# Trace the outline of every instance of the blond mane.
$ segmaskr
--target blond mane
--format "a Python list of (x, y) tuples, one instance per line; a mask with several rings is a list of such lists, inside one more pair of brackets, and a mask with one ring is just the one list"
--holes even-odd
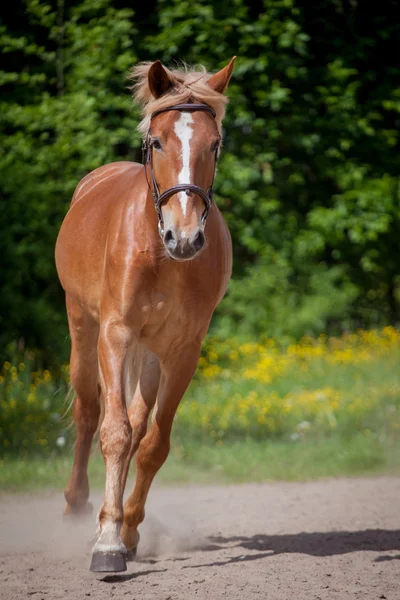
[(151, 113), (175, 104), (193, 102), (205, 103), (214, 109), (216, 113), (216, 122), (220, 130), (228, 98), (207, 85), (207, 82), (211, 76), (203, 66), (193, 69), (184, 64), (181, 69), (169, 69), (164, 67), (174, 84), (171, 89), (156, 100), (151, 93), (148, 82), (148, 72), (153, 62), (142, 62), (134, 67), (130, 75), (130, 79), (133, 83), (132, 87), (134, 100), (141, 106), (142, 120), (138, 126), (138, 130), (145, 136), (149, 128)]

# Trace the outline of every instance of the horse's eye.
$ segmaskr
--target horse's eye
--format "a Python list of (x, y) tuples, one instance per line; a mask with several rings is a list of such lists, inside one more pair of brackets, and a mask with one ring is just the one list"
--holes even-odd
[(219, 148), (220, 144), (220, 140), (216, 140), (212, 145), (211, 148), (211, 152), (217, 152)]
[(156, 150), (161, 150), (162, 148), (160, 141), (156, 138), (152, 140), (152, 147)]

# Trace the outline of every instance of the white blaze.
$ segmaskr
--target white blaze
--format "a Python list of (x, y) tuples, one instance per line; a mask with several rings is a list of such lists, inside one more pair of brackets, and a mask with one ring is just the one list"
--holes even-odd
[[(178, 121), (176, 121), (174, 128), (176, 134), (181, 143), (182, 168), (178, 176), (178, 183), (180, 184), (191, 183), (190, 170), (190, 143), (193, 133), (192, 127), (190, 126), (193, 122), (192, 114), (187, 112), (182, 112)], [(179, 198), (182, 208), (185, 217), (186, 213), (188, 198), (185, 192), (179, 192)]]

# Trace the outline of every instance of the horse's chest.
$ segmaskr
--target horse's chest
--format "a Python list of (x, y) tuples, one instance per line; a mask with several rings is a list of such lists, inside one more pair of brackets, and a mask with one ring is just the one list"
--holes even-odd
[(139, 339), (143, 342), (156, 338), (163, 338), (175, 343), (196, 337), (209, 321), (215, 305), (212, 297), (198, 290), (182, 290), (179, 294), (173, 289), (165, 289), (161, 291), (156, 289), (142, 296), (135, 311), (139, 327)]

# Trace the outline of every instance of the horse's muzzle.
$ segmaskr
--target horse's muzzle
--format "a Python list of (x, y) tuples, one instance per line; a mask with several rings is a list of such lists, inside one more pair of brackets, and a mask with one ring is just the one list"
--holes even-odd
[(163, 240), (168, 256), (176, 260), (184, 261), (192, 259), (203, 247), (205, 243), (205, 237), (203, 232), (200, 228), (191, 238), (182, 237), (176, 232), (168, 228), (164, 235)]

